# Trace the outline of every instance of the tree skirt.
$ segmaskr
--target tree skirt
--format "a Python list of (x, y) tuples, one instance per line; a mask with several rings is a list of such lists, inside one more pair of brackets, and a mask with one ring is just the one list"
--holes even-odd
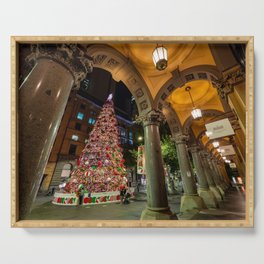
[[(80, 205), (94, 205), (98, 204), (115, 203), (120, 202), (120, 193), (121, 192), (117, 191), (115, 192), (111, 192), (91, 193), (90, 197), (89, 195), (90, 194), (86, 193), (83, 195), (82, 204)], [(79, 204), (79, 198), (77, 198), (76, 194), (72, 193), (71, 194), (67, 193), (56, 192), (53, 199), (52, 203), (56, 205), (71, 206), (75, 206)], [(134, 188), (130, 188), (129, 192), (130, 192), (132, 198), (134, 195)]]

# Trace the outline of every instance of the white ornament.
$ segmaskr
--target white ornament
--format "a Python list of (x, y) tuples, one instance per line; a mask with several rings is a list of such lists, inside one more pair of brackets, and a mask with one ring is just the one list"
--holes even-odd
[(111, 95), (110, 93), (107, 99), (107, 101), (111, 101), (113, 97), (112, 93)]

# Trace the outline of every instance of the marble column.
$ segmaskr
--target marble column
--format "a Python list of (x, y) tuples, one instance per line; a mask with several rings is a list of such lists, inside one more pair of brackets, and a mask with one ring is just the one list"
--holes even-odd
[(205, 204), (202, 198), (198, 195), (195, 181), (191, 166), (189, 159), (188, 154), (186, 143), (188, 140), (188, 136), (183, 134), (179, 134), (174, 136), (174, 140), (176, 144), (177, 154), (182, 179), (183, 183), (184, 194), (181, 198), (181, 206), (180, 211), (183, 212), (194, 211), (198, 211), (204, 208), (206, 208)]
[(209, 166), (212, 172), (212, 173), (216, 186), (219, 190), (222, 196), (223, 198), (225, 194), (225, 193), (221, 185), (221, 184), (218, 173), (217, 172), (214, 164), (213, 159), (212, 157), (208, 156), (208, 160)]
[(160, 123), (164, 121), (164, 117), (162, 113), (156, 110), (152, 110), (145, 115), (138, 117), (137, 120), (138, 123), (143, 123), (144, 131), (145, 162), (145, 166), (147, 181), (147, 205), (146, 209), (142, 212), (141, 216), (141, 220), (162, 220), (177, 219), (175, 215), (172, 214), (168, 205), (168, 201), (165, 184), (165, 176), (162, 157), (161, 151), (160, 140), (159, 127)]
[(208, 154), (206, 152), (202, 151), (200, 153), (200, 157), (201, 155), (204, 171), (204, 172), (206, 176), (209, 187), (209, 188), (213, 193), (218, 202), (222, 200), (222, 196), (219, 190), (216, 186), (214, 179), (213, 180), (212, 172), (209, 166), (207, 156), (208, 158)]
[(208, 208), (218, 208), (218, 204), (216, 198), (213, 193), (209, 188), (208, 182), (205, 174), (205, 170), (202, 164), (201, 158), (199, 154), (199, 152), (200, 148), (197, 146), (193, 146), (190, 148), (193, 160), (194, 166), (196, 170), (199, 188), (198, 186), (198, 193), (199, 195), (203, 200)]
[(92, 70), (92, 61), (87, 57), (74, 45), (66, 45), (32, 45), (32, 52), (26, 59), (33, 64), (33, 68), (22, 84), (19, 89), (19, 111), (18, 115), (19, 131), (19, 213), (20, 219), (26, 219), (31, 210), (32, 205), (38, 192), (45, 168), (54, 142), (57, 134), (70, 92), (72, 88), (78, 88), (81, 80), (85, 78), (86, 74)]

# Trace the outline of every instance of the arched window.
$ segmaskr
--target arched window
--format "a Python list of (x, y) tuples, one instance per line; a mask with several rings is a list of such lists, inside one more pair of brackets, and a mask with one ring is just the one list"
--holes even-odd
[(65, 178), (70, 176), (70, 173), (72, 169), (72, 164), (68, 163), (64, 164), (61, 175), (62, 178)]

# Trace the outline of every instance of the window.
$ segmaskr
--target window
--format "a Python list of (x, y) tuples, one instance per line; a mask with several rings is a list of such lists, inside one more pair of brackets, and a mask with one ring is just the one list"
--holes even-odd
[(129, 141), (128, 141), (130, 145), (133, 145), (133, 140), (129, 139)]
[(129, 139), (133, 140), (131, 139), (133, 139), (133, 133), (131, 132), (129, 132)]
[(88, 121), (88, 123), (92, 125), (95, 124), (96, 120), (92, 118), (89, 118)]
[(84, 114), (80, 112), (78, 112), (77, 117), (77, 119), (82, 120), (83, 120)]
[(88, 91), (90, 84), (90, 80), (89, 79), (85, 79), (83, 82), (83, 88), (82, 86), (83, 90)]
[(78, 141), (79, 138), (78, 135), (72, 135), (72, 138), (71, 139), (75, 141)]
[(76, 131), (77, 130), (81, 130), (81, 124), (80, 123), (76, 123), (75, 126)]
[(123, 145), (127, 143), (127, 139), (126, 138), (122, 138), (120, 139), (121, 141), (122, 146)]
[(71, 144), (69, 148), (69, 155), (75, 155), (76, 153), (77, 145), (75, 145)]
[(120, 136), (125, 137), (126, 137), (127, 133), (126, 134), (126, 129), (122, 128), (124, 127), (119, 127), (119, 132)]
[(80, 105), (80, 109), (83, 109), (84, 110), (86, 106), (84, 105), (86, 104), (81, 103)]
[(90, 111), (91, 116), (92, 115), (96, 115), (96, 111), (92, 111), (94, 110)]
[(70, 163), (66, 163), (63, 167), (61, 175), (62, 179), (63, 178), (69, 177), (71, 172), (72, 166)]

